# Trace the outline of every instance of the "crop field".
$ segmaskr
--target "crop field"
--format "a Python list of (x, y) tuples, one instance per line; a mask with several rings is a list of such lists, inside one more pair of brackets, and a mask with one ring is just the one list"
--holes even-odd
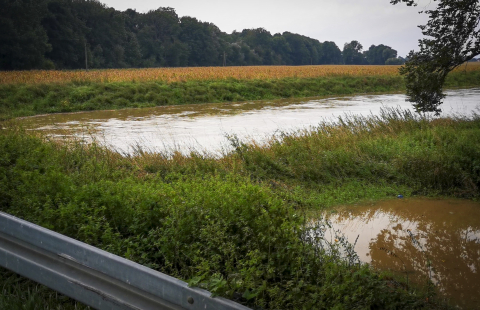
[(159, 81), (174, 82), (196, 80), (218, 80), (231, 78), (240, 80), (251, 79), (278, 79), (287, 77), (310, 78), (326, 76), (361, 76), (384, 75), (398, 75), (398, 70), (399, 66), (355, 66), (327, 65), (325, 66), (256, 66), (234, 67), (201, 67), (167, 68), (125, 69), (119, 69), (60, 71), (37, 70), (31, 71), (22, 71), (0, 72), (0, 84), (7, 84), (30, 83), (36, 84), (41, 83), (56, 83), (82, 81), (89, 82), (120, 82), (143, 81)]
[[(320, 66), (256, 66), (234, 67), (200, 67), (166, 68), (126, 69), (78, 70), (68, 71), (46, 70), (18, 71), (10, 71), (0, 72), (0, 84), (37, 84), (83, 82), (142, 82), (153, 81), (176, 82), (199, 80), (222, 80), (231, 79), (244, 80), (267, 79), (279, 79), (292, 77), (301, 78), (310, 78), (344, 76), (397, 76), (399, 66), (346, 65), (322, 65)], [(470, 63), (466, 66), (462, 66), (456, 70), (476, 71), (480, 69), (480, 63)]]
[[(372, 93), (388, 93), (404, 91), (405, 87), (404, 79), (398, 72), (399, 66), (371, 66), (330, 65), (326, 66), (278, 66), (234, 67), (200, 67), (176, 68), (83, 70), (69, 71), (14, 71), (0, 72), (0, 121), (18, 117), (49, 113), (150, 107), (170, 105), (224, 102), (237, 102), (253, 100), (348, 95)], [(480, 87), (480, 63), (469, 63), (448, 75), (444, 88)]]
[(29, 83), (37, 84), (42, 83), (87, 82), (111, 82), (156, 81), (175, 82), (197, 80), (220, 80), (233, 78), (241, 80), (262, 79), (279, 79), (288, 77), (309, 78), (328, 76), (363, 76), (398, 75), (398, 66), (355, 66), (328, 65), (324, 66), (256, 66), (234, 67), (202, 67), (168, 68), (124, 69), (119, 69), (60, 71), (37, 70), (31, 71), (22, 71), (0, 72), (0, 84), (7, 84)]

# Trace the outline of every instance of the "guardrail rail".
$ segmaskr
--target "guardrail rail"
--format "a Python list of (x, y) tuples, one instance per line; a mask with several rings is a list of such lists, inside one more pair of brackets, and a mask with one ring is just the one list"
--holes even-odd
[(210, 292), (201, 289), (188, 287), (187, 283), (115, 255), (2, 212), (0, 212), (0, 265), (25, 277), (42, 284), (96, 309), (133, 309), (138, 310), (161, 309), (248, 310), (249, 308), (224, 298), (212, 298)]

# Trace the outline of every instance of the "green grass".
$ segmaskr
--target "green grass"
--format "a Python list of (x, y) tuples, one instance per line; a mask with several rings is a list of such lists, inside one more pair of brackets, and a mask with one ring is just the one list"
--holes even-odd
[[(389, 277), (341, 256), (341, 248), (319, 248), (315, 237), (322, 237), (315, 228), (308, 225), (307, 213), (350, 203), (415, 195), (460, 197), (478, 199), (480, 182), (480, 117), (433, 120), (417, 116), (405, 111), (385, 110), (382, 115), (375, 117), (350, 117), (339, 119), (336, 124), (321, 124), (313, 130), (279, 135), (264, 147), (229, 137), (235, 150), (221, 158), (193, 152), (187, 156), (176, 153), (172, 156), (138, 151), (137, 155), (125, 157), (94, 144), (89, 146), (75, 143), (64, 145), (29, 135), (19, 128), (8, 128), (0, 131), (0, 210), (14, 215), (179, 278), (252, 307), (267, 309), (383, 309), (442, 308), (435, 298), (421, 289), (415, 290), (396, 285)], [(18, 299), (27, 298), (37, 285), (27, 282), (17, 293), (0, 296), (0, 305), (10, 302), (18, 294)], [(11, 273), (2, 277), (1, 286), (11, 291)], [(41, 290), (36, 299), (46, 294), (48, 300), (53, 293)]]
[[(169, 83), (163, 82), (132, 82), (112, 83), (90, 82), (75, 82), (63, 84), (54, 84), (36, 85), (30, 84), (0, 85), (0, 121), (16, 117), (50, 113), (83, 111), (96, 110), (149, 107), (165, 105), (174, 105), (219, 102), (228, 102), (252, 100), (317, 96), (348, 95), (363, 93), (395, 92), (404, 91), (405, 85), (401, 76), (380, 76), (352, 77), (341, 76), (324, 78), (289, 78), (273, 80), (235, 80), (193, 81)], [(469, 87), (480, 86), (480, 70), (469, 72), (453, 72), (447, 77), (446, 87)]]
[(368, 118), (360, 117), (350, 117), (342, 118), (334, 125), (321, 124), (314, 130), (285, 135), (279, 139), (272, 139), (267, 147), (233, 141), (238, 155), (242, 158), (245, 170), (258, 180), (273, 182), (287, 188), (295, 189), (289, 193), (309, 209), (356, 202), (394, 197), (398, 194), (415, 195), (442, 195), (472, 198), (478, 195), (480, 160), (480, 140), (477, 120), (466, 122), (452, 119), (432, 120), (421, 118), (406, 111), (384, 110), (382, 115)]
[(11, 310), (54, 310), (58, 309), (69, 310), (75, 310), (92, 309), (77, 302), (73, 301), (69, 298), (49, 289), (44, 286), (35, 283), (12, 273), (0, 267), (0, 309)]

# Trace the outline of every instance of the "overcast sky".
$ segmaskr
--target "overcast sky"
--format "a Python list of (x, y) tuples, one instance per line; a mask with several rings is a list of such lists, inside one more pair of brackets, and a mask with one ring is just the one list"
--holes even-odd
[(425, 24), (428, 19), (424, 14), (418, 14), (419, 10), (433, 9), (432, 0), (419, 0), (419, 7), (408, 7), (404, 4), (391, 5), (389, 0), (244, 0), (240, 1), (214, 0), (99, 0), (108, 6), (123, 11), (129, 8), (135, 9), (139, 12), (146, 12), (162, 7), (173, 7), (179, 16), (191, 16), (203, 21), (210, 22), (219, 27), (221, 31), (229, 33), (245, 29), (262, 27), (274, 34), (287, 31), (304, 35), (322, 41), (334, 41), (342, 51), (344, 43), (356, 40), (362, 44), (365, 51), (372, 44), (378, 45), (382, 44), (390, 46), (398, 51), (398, 55), (404, 57), (412, 49), (417, 49), (418, 41), (422, 35), (417, 25)]

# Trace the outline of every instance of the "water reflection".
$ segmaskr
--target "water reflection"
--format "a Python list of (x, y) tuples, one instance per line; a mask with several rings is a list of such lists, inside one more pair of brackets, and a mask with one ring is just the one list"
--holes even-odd
[[(134, 146), (138, 145), (150, 151), (162, 151), (174, 149), (187, 153), (192, 149), (216, 153), (229, 146), (225, 134), (234, 134), (243, 139), (254, 139), (260, 142), (278, 131), (287, 131), (315, 126), (320, 122), (349, 113), (358, 115), (377, 114), (382, 107), (400, 107), (404, 109), (411, 109), (411, 104), (405, 101), (405, 96), (401, 94), (392, 94), (329, 98), (311, 98), (235, 103), (185, 105), (138, 109), (128, 109), (113, 111), (97, 111), (77, 113), (47, 115), (20, 119), (21, 123), (28, 128), (45, 132), (54, 137), (80, 138), (88, 142), (94, 138), (117, 150), (125, 152), (132, 152)], [(480, 100), (480, 88), (450, 91), (442, 108), (445, 115), (456, 113), (469, 114), (476, 109)]]
[(330, 216), (334, 229), (338, 229), (343, 232), (352, 244), (359, 235), (355, 249), (362, 260), (381, 270), (390, 270), (414, 282), (423, 283), (429, 278), (437, 285), (442, 293), (462, 307), (479, 309), (480, 301), (480, 203), (460, 200), (399, 199), (375, 204), (370, 206), (350, 207)]

